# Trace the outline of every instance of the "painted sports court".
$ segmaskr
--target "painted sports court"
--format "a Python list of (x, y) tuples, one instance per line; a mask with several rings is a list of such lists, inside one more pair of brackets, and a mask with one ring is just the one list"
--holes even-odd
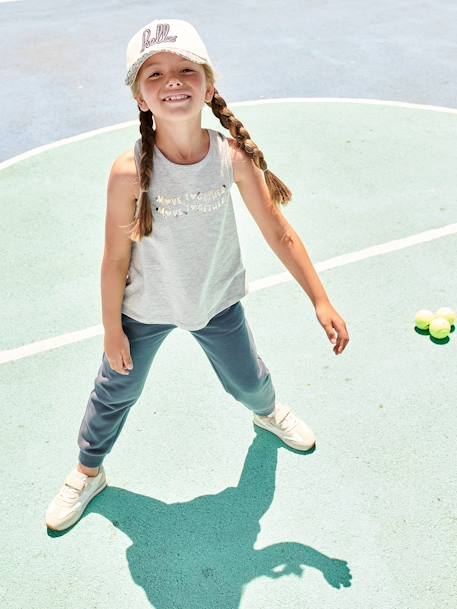
[[(4, 609), (55, 607), (97, 609), (265, 609), (453, 609), (457, 606), (456, 415), (455, 373), (457, 342), (455, 331), (443, 342), (414, 329), (414, 313), (421, 308), (457, 307), (456, 239), (457, 229), (457, 63), (457, 7), (454, 2), (390, 1), (371, 6), (361, 1), (228, 3), (213, 6), (205, 2), (66, 2), (0, 1), (1, 96), (0, 181), (2, 233), (2, 278), (0, 360), (2, 548), (0, 602)], [(138, 138), (138, 111), (123, 80), (126, 42), (143, 24), (159, 16), (188, 19), (200, 31), (220, 75), (218, 90), (264, 152), (269, 166), (295, 193), (292, 201), (283, 211), (304, 242), (329, 296), (348, 325), (351, 340), (343, 355), (336, 358), (307, 296), (266, 243), (236, 189), (232, 190), (244, 263), (249, 274), (250, 294), (242, 301), (260, 353), (270, 369), (278, 396), (310, 424), (317, 436), (317, 449), (305, 454), (288, 448), (274, 435), (254, 427), (249, 411), (226, 393), (195, 340), (183, 329), (172, 332), (156, 356), (146, 386), (105, 463), (109, 486), (90, 503), (80, 522), (62, 534), (51, 534), (44, 524), (44, 510), (78, 457), (77, 433), (103, 352), (100, 289), (107, 179), (113, 160)], [(206, 107), (202, 125), (227, 132)]]

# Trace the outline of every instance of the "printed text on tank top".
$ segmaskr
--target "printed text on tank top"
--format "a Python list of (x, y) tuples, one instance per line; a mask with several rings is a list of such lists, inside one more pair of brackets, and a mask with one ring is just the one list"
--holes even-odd
[[(160, 192), (155, 194), (152, 198), (152, 204), (153, 214), (158, 214), (166, 220), (201, 213), (209, 213), (213, 212), (230, 201), (230, 190), (228, 184), (222, 179), (220, 183), (215, 185), (208, 189), (194, 190), (183, 192), (175, 196), (168, 196)], [(213, 139), (218, 137), (215, 131), (212, 130), (208, 132), (210, 142), (208, 151), (205, 157), (196, 163), (183, 165), (175, 163), (166, 158), (160, 150), (156, 146), (153, 153), (158, 156), (165, 165), (171, 167), (173, 171), (176, 170), (186, 173), (202, 169), (216, 153), (216, 143)]]

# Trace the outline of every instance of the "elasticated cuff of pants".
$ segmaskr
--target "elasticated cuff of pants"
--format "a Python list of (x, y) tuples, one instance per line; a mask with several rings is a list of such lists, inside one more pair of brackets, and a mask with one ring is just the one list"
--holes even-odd
[(274, 408), (271, 412), (263, 413), (255, 413), (259, 416), (270, 416), (274, 413), (275, 409)]
[(81, 451), (80, 450), (79, 457), (79, 461), (82, 465), (86, 467), (93, 468), (100, 466), (103, 460), (103, 459), (98, 456), (94, 456), (90, 455)]

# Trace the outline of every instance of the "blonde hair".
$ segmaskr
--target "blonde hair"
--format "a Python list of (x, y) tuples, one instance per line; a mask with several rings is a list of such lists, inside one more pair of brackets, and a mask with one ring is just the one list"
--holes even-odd
[[(292, 198), (292, 194), (288, 187), (274, 174), (268, 169), (263, 153), (254, 141), (239, 119), (230, 110), (218, 91), (214, 87), (214, 95), (207, 105), (211, 107), (213, 113), (220, 121), (223, 126), (228, 129), (240, 148), (250, 155), (253, 161), (258, 168), (264, 171), (265, 179), (271, 198), (275, 205), (287, 205)], [(138, 241), (152, 233), (153, 217), (148, 192), (153, 169), (153, 151), (155, 139), (155, 130), (153, 126), (153, 117), (150, 110), (144, 111), (139, 108), (139, 112), (141, 140), (141, 154), (139, 166), (140, 172), (140, 193), (136, 208), (134, 219), (127, 227), (132, 227), (129, 232), (129, 236), (134, 241)], [(216, 79), (216, 74), (208, 64), (201, 64), (204, 70), (207, 85), (213, 86)], [(139, 82), (137, 77), (130, 87), (132, 95), (135, 99), (140, 96)]]

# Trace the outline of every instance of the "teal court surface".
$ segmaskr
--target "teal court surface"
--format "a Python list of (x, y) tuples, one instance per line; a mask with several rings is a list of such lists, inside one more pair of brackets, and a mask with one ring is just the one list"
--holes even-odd
[[(44, 510), (78, 457), (77, 433), (103, 352), (99, 274), (103, 248), (106, 182), (113, 159), (139, 136), (136, 120), (62, 141), (2, 163), (2, 256), (1, 343), (2, 491), (0, 498), (3, 519), (0, 603), (4, 609), (54, 607), (75, 608), (244, 609), (324, 607), (328, 609), (450, 609), (456, 608), (456, 395), (455, 391), (456, 333), (440, 343), (414, 330), (414, 313), (421, 308), (457, 307), (456, 240), (457, 197), (456, 164), (457, 111), (450, 109), (371, 100), (292, 99), (228, 104), (264, 152), (269, 166), (293, 191), (293, 200), (283, 211), (304, 242), (333, 305), (346, 321), (351, 339), (343, 355), (336, 356), (307, 296), (267, 245), (233, 185), (232, 190), (242, 252), (251, 290), (243, 303), (259, 352), (270, 370), (278, 396), (315, 430), (317, 449), (305, 454), (286, 447), (276, 436), (253, 426), (250, 412), (225, 392), (200, 347), (187, 332), (176, 328), (158, 351), (145, 387), (111, 453), (104, 461), (109, 486), (91, 502), (80, 521), (61, 535), (46, 531)], [(203, 125), (227, 132), (205, 107)]]

